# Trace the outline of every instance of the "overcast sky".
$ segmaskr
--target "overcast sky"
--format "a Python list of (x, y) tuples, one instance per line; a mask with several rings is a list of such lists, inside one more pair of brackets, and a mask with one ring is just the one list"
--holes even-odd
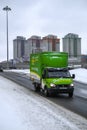
[(0, 0), (0, 61), (5, 60), (6, 60), (6, 53), (7, 49), (6, 38), (6, 12), (2, 10), (3, 8), (4, 7), (8, 5), (12, 10), (9, 13), (9, 59), (13, 58), (13, 39), (15, 39), (17, 35), (18, 36), (23, 36), (27, 38), (27, 40), (30, 36), (34, 35), (45, 36), (49, 34), (53, 34), (58, 36), (61, 40), (60, 42), (62, 43), (62, 39), (65, 35), (69, 33), (73, 33), (78, 34), (82, 39), (82, 43), (81, 41), (82, 47), (82, 54), (87, 54), (87, 0)]

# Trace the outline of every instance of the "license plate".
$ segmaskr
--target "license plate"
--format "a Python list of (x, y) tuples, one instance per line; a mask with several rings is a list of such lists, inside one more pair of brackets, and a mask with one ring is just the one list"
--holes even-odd
[(58, 89), (67, 89), (67, 87), (61, 87)]

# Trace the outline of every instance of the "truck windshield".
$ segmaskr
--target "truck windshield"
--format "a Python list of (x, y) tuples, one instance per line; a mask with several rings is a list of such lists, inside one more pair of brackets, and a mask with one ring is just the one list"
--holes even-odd
[(71, 77), (69, 71), (65, 70), (67, 71), (57, 70), (50, 70), (52, 71), (48, 70), (48, 77), (51, 78), (55, 77), (62, 78), (60, 77), (67, 78)]

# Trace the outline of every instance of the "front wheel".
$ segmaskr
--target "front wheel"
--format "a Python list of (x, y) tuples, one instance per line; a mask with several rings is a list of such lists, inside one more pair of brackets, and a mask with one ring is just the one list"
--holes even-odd
[(44, 91), (44, 95), (47, 97), (49, 97), (49, 93), (47, 88), (45, 86)]
[(73, 96), (73, 92), (70, 92), (69, 95), (70, 98), (74, 97)]
[(40, 91), (40, 88), (38, 84), (36, 83), (34, 83), (34, 91), (37, 91), (35, 92)]

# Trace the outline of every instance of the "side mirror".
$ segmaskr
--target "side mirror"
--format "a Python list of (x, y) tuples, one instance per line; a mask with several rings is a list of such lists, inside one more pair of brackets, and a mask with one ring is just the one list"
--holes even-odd
[(75, 78), (75, 74), (72, 74), (72, 78), (74, 79)]

